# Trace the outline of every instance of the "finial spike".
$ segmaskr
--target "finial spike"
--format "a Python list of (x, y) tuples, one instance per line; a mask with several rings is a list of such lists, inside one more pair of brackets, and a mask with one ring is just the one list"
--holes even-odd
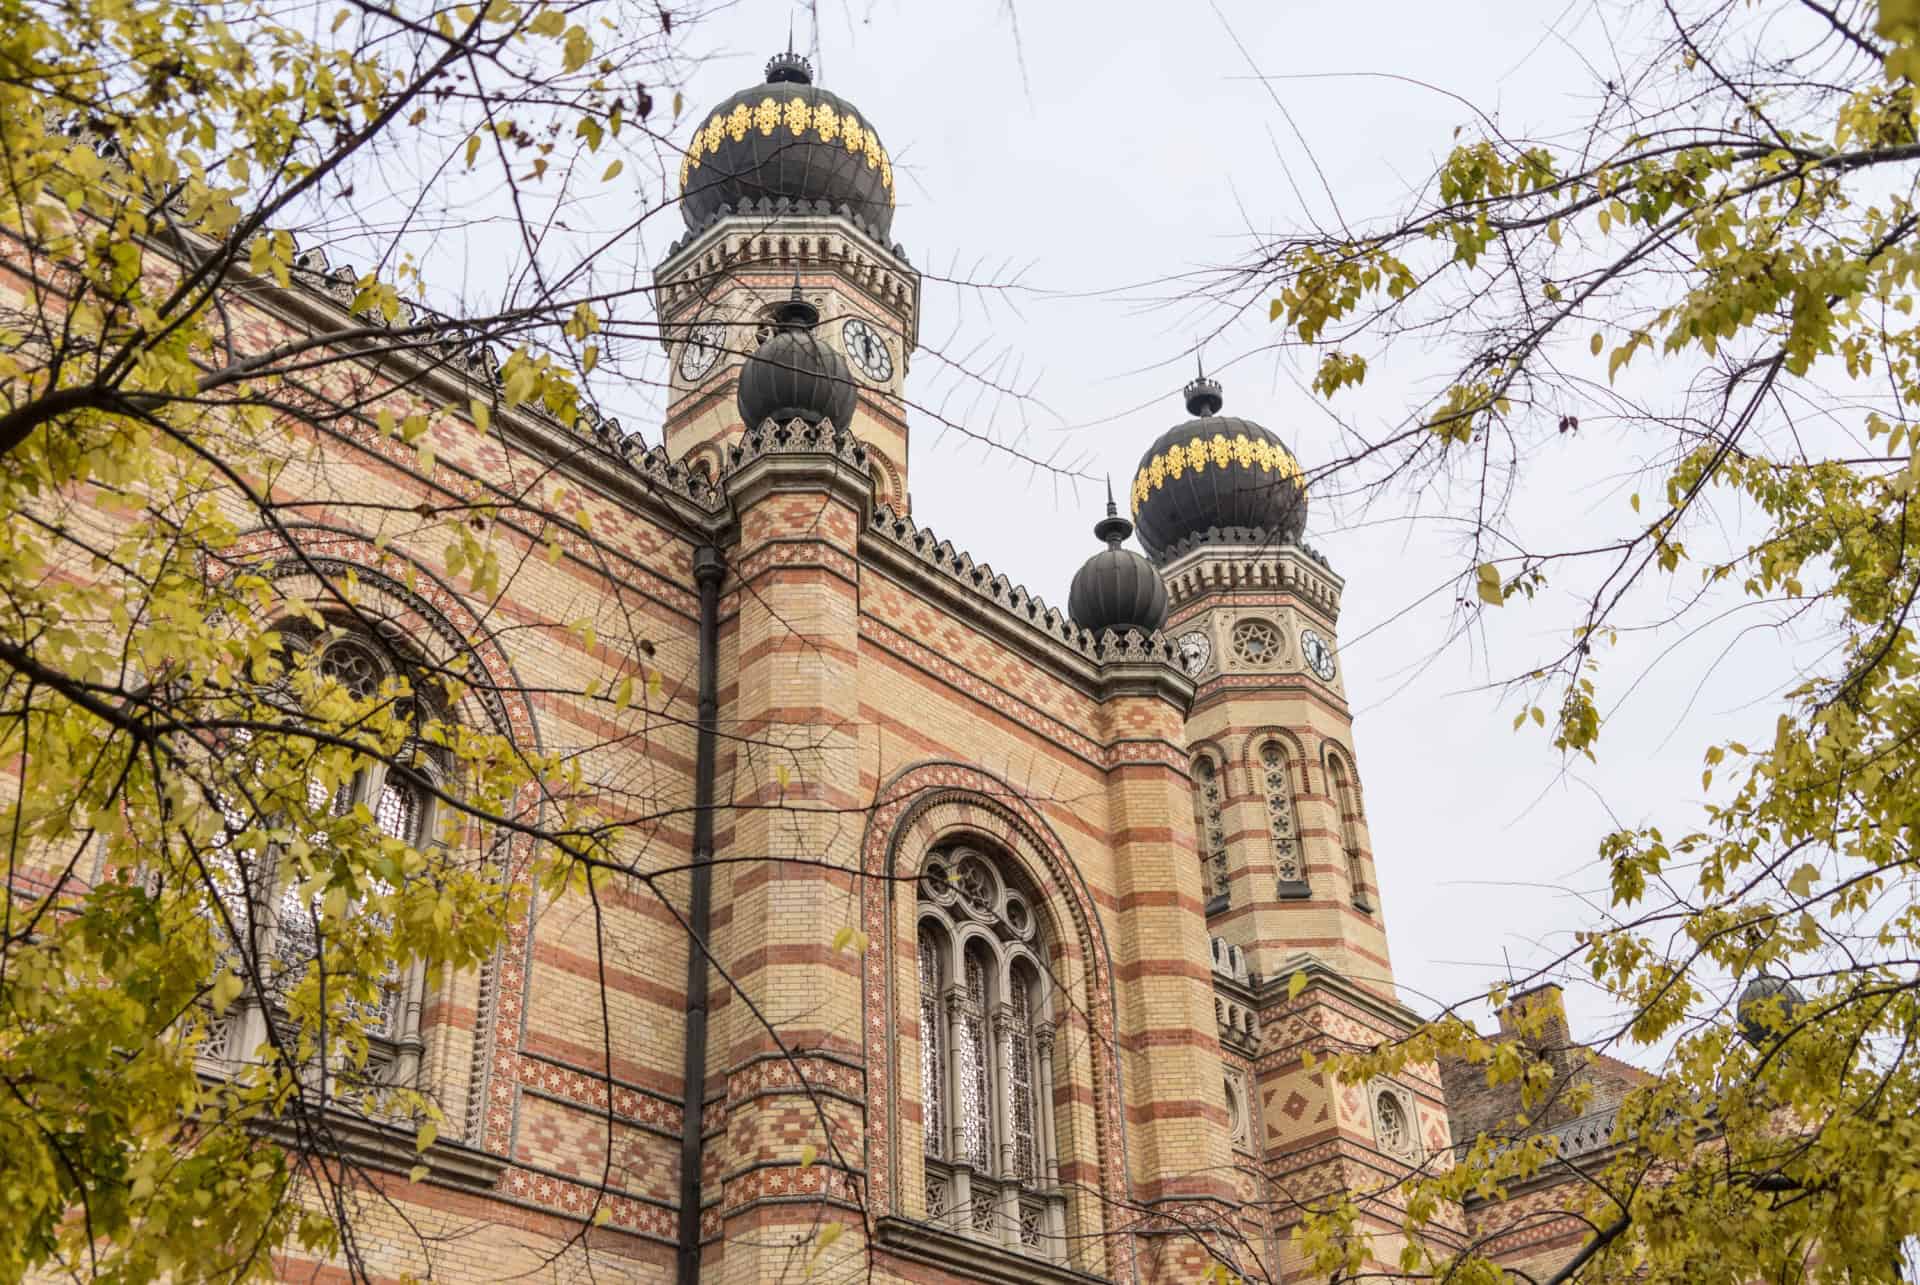
[(1114, 496), (1110, 471), (1106, 476), (1106, 510), (1108, 517), (1117, 516), (1117, 506)]
[(794, 301), (799, 301), (802, 299), (800, 271), (796, 269), (794, 275), (790, 298)]

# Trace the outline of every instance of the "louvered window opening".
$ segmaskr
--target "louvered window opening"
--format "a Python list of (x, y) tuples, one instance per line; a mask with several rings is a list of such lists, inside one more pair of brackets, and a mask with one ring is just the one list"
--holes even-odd
[(1261, 748), (1261, 763), (1272, 849), (1278, 879), (1284, 883), (1300, 882), (1305, 878), (1300, 855), (1294, 805), (1291, 767), (1284, 749), (1278, 742), (1268, 741)]

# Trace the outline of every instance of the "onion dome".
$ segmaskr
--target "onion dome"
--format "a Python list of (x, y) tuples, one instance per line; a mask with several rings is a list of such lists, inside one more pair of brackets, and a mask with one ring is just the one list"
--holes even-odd
[(1146, 558), (1121, 546), (1134, 529), (1132, 523), (1120, 516), (1109, 486), (1105, 518), (1094, 527), (1094, 535), (1109, 546), (1086, 561), (1072, 579), (1067, 609), (1074, 624), (1098, 634), (1110, 629), (1123, 632), (1132, 628), (1151, 634), (1164, 624), (1168, 610), (1168, 594), (1158, 571)]
[(813, 84), (810, 62), (790, 50), (768, 61), (765, 83), (735, 93), (718, 105), (692, 136), (681, 166), (682, 215), (690, 230), (697, 230), (723, 214), (753, 210), (849, 214), (882, 241), (888, 236), (893, 212), (893, 174), (890, 159), (873, 128), (849, 103)]
[(1212, 531), (1238, 528), (1231, 537), (1237, 541), (1297, 541), (1304, 529), (1308, 505), (1301, 466), (1276, 434), (1249, 420), (1217, 415), (1223, 403), (1220, 385), (1202, 373), (1185, 388), (1186, 406), (1192, 418), (1162, 434), (1142, 456), (1131, 489), (1132, 510), (1141, 545), (1156, 562), (1164, 562), (1183, 542), (1209, 539)]
[(836, 428), (848, 427), (855, 407), (855, 387), (844, 357), (815, 333), (819, 311), (801, 297), (797, 280), (791, 298), (774, 309), (775, 329), (743, 365), (737, 383), (736, 404), (743, 423), (752, 429), (770, 418), (783, 423), (798, 418), (812, 425), (828, 419)]
[[(1797, 1010), (1805, 1004), (1804, 998), (1790, 981), (1763, 972), (1753, 976), (1736, 1001), (1735, 1014), (1741, 1035), (1752, 1047), (1763, 1048), (1778, 1039), (1791, 1024)], [(1768, 1001), (1778, 1001), (1770, 1006)]]

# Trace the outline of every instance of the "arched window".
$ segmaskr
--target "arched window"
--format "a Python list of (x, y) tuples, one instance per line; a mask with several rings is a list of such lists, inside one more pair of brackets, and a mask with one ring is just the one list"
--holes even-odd
[(1053, 1033), (1045, 940), (1035, 905), (995, 856), (965, 843), (939, 848), (925, 860), (919, 882), (918, 929), (922, 1116), (928, 1217), (959, 1233), (1050, 1258), (1064, 1258), (1064, 1197), (1058, 1190), (1052, 1107)]
[(1364, 911), (1372, 911), (1370, 892), (1365, 883), (1363, 861), (1358, 828), (1359, 813), (1357, 795), (1343, 758), (1336, 754), (1328, 754), (1326, 768), (1334, 804), (1339, 813), (1342, 840), (1353, 905)]
[(1308, 884), (1298, 836), (1295, 814), (1292, 769), (1285, 747), (1277, 738), (1262, 742), (1259, 753), (1271, 846), (1279, 886), (1278, 893), (1281, 898), (1307, 896)]
[(1231, 904), (1231, 887), (1223, 812), (1225, 788), (1224, 774), (1212, 754), (1204, 752), (1193, 757), (1192, 772), (1196, 842), (1202, 863), (1202, 885), (1206, 899), (1206, 911), (1210, 914), (1226, 909)]
[[(240, 836), (272, 826), (274, 818), (256, 816), (246, 791), (241, 786), (219, 800), (225, 823), (208, 862), (228, 923), (249, 941), (265, 988), (257, 993), (250, 987), (229, 1010), (213, 1061), (232, 1067), (267, 1041), (270, 1027), (280, 1030), (283, 1048), (292, 1042), (283, 1025), (287, 996), (314, 968), (333, 968), (319, 899), (302, 887), (290, 852), (279, 845), (241, 851)], [(310, 815), (344, 817), (362, 807), (379, 832), (416, 848), (432, 841), (434, 798), (428, 784), (444, 775), (430, 748), (416, 743), (390, 759), (376, 759), (336, 788), (310, 778), (306, 790)], [(411, 1083), (417, 1072), (421, 1050), (417, 1027), (425, 982), (423, 968), (380, 978), (371, 1003), (356, 1003), (349, 1009), (369, 1038), (367, 1064), (351, 1084), (340, 1079), (340, 1068), (327, 1068), (331, 1093), (351, 1098), (375, 1086)], [(423, 687), (394, 662), (394, 653), (355, 633), (318, 634), (295, 625), (281, 628), (291, 653), (313, 657), (320, 676), (338, 682), (353, 698), (367, 700), (387, 692), (409, 719), (435, 716), (423, 702)], [(229, 781), (245, 781), (249, 738), (241, 736), (225, 748)], [(285, 678), (266, 692), (268, 701), (291, 698)], [(324, 849), (328, 835), (318, 830), (307, 838), (311, 848)], [(391, 890), (376, 879), (376, 893)]]

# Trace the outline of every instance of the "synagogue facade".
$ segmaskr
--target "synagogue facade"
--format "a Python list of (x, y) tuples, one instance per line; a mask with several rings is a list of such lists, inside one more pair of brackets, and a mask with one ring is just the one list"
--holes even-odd
[[(435, 1095), (447, 1115), (420, 1181), (385, 1160), (377, 1128), (355, 1143), (377, 1189), (355, 1213), (377, 1279), (772, 1282), (785, 1280), (1195, 1282), (1218, 1260), (1251, 1280), (1307, 1280), (1290, 1234), (1308, 1206), (1350, 1191), (1390, 1256), (1404, 1180), (1450, 1161), (1456, 1137), (1440, 1067), (1364, 1084), (1337, 1084), (1302, 1058), (1392, 1041), (1419, 1021), (1398, 993), (1368, 814), (1394, 802), (1367, 794), (1339, 638), (1345, 580), (1311, 545), (1303, 470), (1280, 432), (1287, 408), (1240, 406), (1204, 374), (1186, 387), (1102, 518), (1061, 611), (914, 522), (907, 384), (921, 320), (921, 278), (895, 235), (892, 161), (870, 120), (788, 54), (704, 119), (681, 167), (685, 233), (655, 270), (655, 296), (672, 372), (668, 409), (652, 448), (604, 424), (568, 428), (526, 406), (433, 437), (434, 460), (378, 429), (372, 411), (314, 428), (315, 460), (281, 484), (410, 508), (484, 496), (505, 504), (501, 537), (535, 550), (484, 610), (431, 564), (430, 549), (341, 511), (256, 539), (262, 557), (293, 541), (284, 592), (318, 593), (304, 578), (350, 573), (390, 628), (379, 648), (340, 638), (342, 673), (400, 644), (487, 677), (466, 716), (548, 751), (581, 746), (583, 778), (635, 832), (634, 869), (666, 874), (536, 907), (486, 970), (409, 979), (382, 1044), (392, 1070)], [(383, 356), (384, 397), (462, 406), (489, 396), (489, 356), (451, 346)], [(352, 286), (311, 257), (293, 287), (252, 294), (260, 342), (340, 323)], [(412, 835), (427, 807), (396, 780), (365, 784), (379, 824)], [(621, 679), (637, 677), (645, 729), (611, 736), (604, 701)], [(1530, 1224), (1514, 1245), (1537, 1260), (1572, 1233)], [(514, 516), (554, 495), (551, 525)], [(289, 1280), (328, 1267), (286, 1258)]]

